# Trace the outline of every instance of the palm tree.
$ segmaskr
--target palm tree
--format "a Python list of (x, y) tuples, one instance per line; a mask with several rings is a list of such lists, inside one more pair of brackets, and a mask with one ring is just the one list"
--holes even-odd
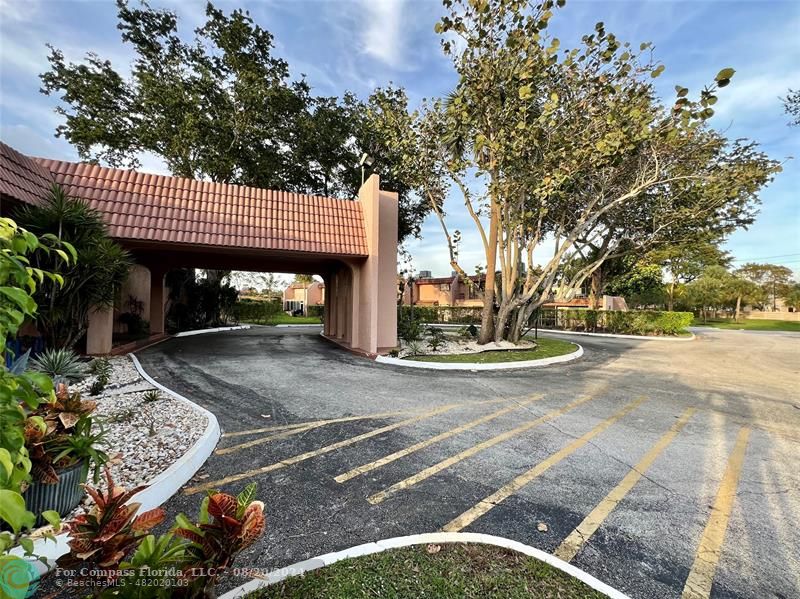
[(38, 235), (50, 234), (73, 245), (78, 255), (77, 261), (68, 263), (56, 253), (35, 252), (31, 260), (31, 266), (60, 274), (64, 279), (63, 287), (48, 281), (39, 286), (34, 297), (38, 305), (36, 325), (51, 348), (71, 348), (82, 338), (88, 326), (89, 312), (95, 306), (113, 306), (116, 291), (126, 279), (132, 262), (128, 253), (109, 237), (101, 214), (81, 199), (69, 197), (60, 185), (55, 184), (40, 205), (26, 205), (16, 212), (15, 219), (21, 226)]

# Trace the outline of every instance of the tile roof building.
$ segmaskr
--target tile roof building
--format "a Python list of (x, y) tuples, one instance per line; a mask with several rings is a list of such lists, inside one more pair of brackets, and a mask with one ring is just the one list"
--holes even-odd
[[(160, 175), (88, 164), (29, 157), (0, 142), (0, 213), (7, 214), (17, 203), (36, 203), (45, 197), (53, 184), (61, 185), (70, 196), (81, 198), (102, 214), (111, 236), (132, 253), (137, 262), (152, 273), (151, 289), (163, 288), (163, 274), (170, 268), (185, 267), (305, 273), (322, 275), (329, 290), (324, 332), (340, 343), (370, 353), (396, 345), (395, 283), (397, 238), (397, 195), (380, 190), (378, 177), (374, 174), (361, 188), (358, 200), (346, 200)], [(163, 311), (151, 310), (151, 331), (163, 330)], [(372, 308), (362, 315), (359, 307), (366, 299), (381, 306), (381, 316)], [(150, 305), (163, 305), (163, 291), (151, 294)], [(385, 300), (391, 303), (391, 310), (382, 308)], [(108, 350), (105, 340), (99, 350)]]

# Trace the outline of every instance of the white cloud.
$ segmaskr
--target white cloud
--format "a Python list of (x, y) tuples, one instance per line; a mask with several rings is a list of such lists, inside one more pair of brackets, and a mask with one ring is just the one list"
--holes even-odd
[(11, 22), (20, 22), (31, 21), (37, 18), (41, 4), (39, 0), (0, 0), (0, 14), (2, 14), (4, 21)]
[(360, 5), (362, 16), (362, 52), (396, 69), (405, 69), (405, 35), (406, 29), (403, 25), (403, 16), (406, 0), (361, 0)]

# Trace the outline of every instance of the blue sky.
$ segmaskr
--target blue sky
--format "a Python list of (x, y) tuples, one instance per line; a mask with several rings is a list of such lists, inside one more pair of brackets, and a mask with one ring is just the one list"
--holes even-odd
[[(675, 83), (696, 89), (711, 81), (720, 68), (731, 66), (737, 71), (732, 84), (721, 91), (712, 125), (733, 137), (755, 138), (772, 157), (783, 160), (793, 155), (772, 185), (761, 194), (763, 205), (757, 221), (749, 230), (736, 232), (727, 243), (739, 264), (748, 261), (783, 263), (800, 273), (800, 163), (800, 127), (789, 128), (780, 99), (789, 87), (800, 88), (800, 1), (716, 1), (568, 0), (566, 8), (555, 17), (551, 31), (560, 38), (562, 47), (573, 45), (600, 20), (623, 41), (653, 41), (657, 57), (668, 67), (657, 82), (663, 97), (672, 97)], [(296, 77), (304, 73), (318, 95), (340, 95), (347, 89), (365, 98), (375, 86), (393, 82), (406, 88), (414, 105), (422, 98), (444, 95), (456, 81), (448, 60), (442, 55), (433, 26), (441, 12), (440, 0), (239, 0), (215, 3), (224, 9), (247, 8), (258, 22), (275, 35), (276, 53), (288, 61)], [(0, 0), (0, 139), (28, 154), (74, 160), (77, 154), (67, 143), (52, 136), (60, 118), (53, 111), (56, 101), (40, 94), (38, 74), (46, 69), (47, 42), (63, 50), (69, 60), (78, 60), (87, 49), (96, 52), (124, 72), (132, 57), (121, 42), (116, 27), (116, 9), (113, 0)], [(450, 272), (438, 224), (431, 218), (424, 224), (422, 240), (409, 243), (416, 269), (428, 269), (441, 276)], [(449, 223), (463, 232), (461, 255), (465, 269), (481, 262), (482, 254), (469, 223), (453, 201)], [(151, 5), (177, 10), (185, 33), (202, 23), (205, 3), (188, 0), (151, 0)], [(166, 172), (158, 159), (145, 156), (143, 170)]]

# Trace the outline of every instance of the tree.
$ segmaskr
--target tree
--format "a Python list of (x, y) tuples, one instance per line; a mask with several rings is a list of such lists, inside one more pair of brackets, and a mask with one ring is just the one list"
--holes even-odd
[(740, 316), (742, 305), (758, 301), (763, 292), (758, 285), (734, 273), (729, 272), (724, 266), (714, 265), (705, 269), (700, 276), (687, 285), (687, 299), (692, 307), (699, 310), (705, 323), (707, 316), (707, 312), (710, 308), (715, 311), (725, 308), (734, 311), (734, 320), (738, 320)]
[(784, 293), (782, 297), (786, 305), (796, 311), (800, 310), (800, 283), (796, 282), (793, 282), (785, 288)]
[(650, 259), (661, 265), (669, 276), (670, 280), (667, 289), (667, 310), (672, 311), (674, 307), (676, 292), (680, 287), (694, 280), (707, 268), (711, 266), (722, 266), (727, 268), (731, 261), (730, 255), (719, 247), (722, 238), (710, 239), (701, 232), (698, 240), (676, 245), (669, 245), (651, 252)]
[(622, 268), (609, 279), (607, 286), (608, 293), (625, 297), (631, 306), (651, 306), (655, 304), (663, 304), (664, 294), (663, 273), (662, 268), (659, 264), (645, 260), (637, 260), (635, 256), (627, 255), (620, 259)]
[(789, 125), (792, 126), (800, 126), (800, 90), (794, 90), (790, 89), (788, 92), (787, 97), (783, 99), (784, 107), (785, 111), (791, 118)]
[(64, 105), (56, 109), (66, 120), (56, 131), (76, 147), (83, 160), (101, 161), (114, 167), (138, 168), (140, 152), (150, 151), (163, 159), (173, 174), (186, 177), (291, 190), (306, 183), (305, 165), (295, 165), (293, 139), (309, 104), (309, 90), (305, 81), (290, 82), (288, 63), (272, 56), (273, 36), (253, 22), (248, 13), (237, 9), (228, 16), (208, 3), (205, 24), (196, 30), (194, 40), (187, 42), (178, 37), (178, 19), (174, 12), (153, 9), (143, 3), (141, 8), (131, 8), (125, 0), (117, 0), (119, 25), (124, 43), (131, 45), (136, 57), (131, 67), (131, 78), (126, 80), (108, 61), (88, 52), (84, 64), (66, 63), (60, 50), (50, 47), (50, 70), (42, 75), (44, 94), (60, 93)]
[(756, 284), (762, 289), (772, 305), (772, 311), (777, 310), (777, 298), (782, 295), (793, 276), (792, 270), (785, 266), (773, 264), (767, 264), (747, 263), (736, 270), (737, 275)]
[(307, 285), (314, 281), (313, 275), (303, 274), (296, 274), (294, 278), (293, 282), (298, 284)]
[(364, 151), (375, 158), (385, 189), (398, 192), (400, 203), (399, 239), (419, 234), (420, 224), (429, 211), (427, 203), (415, 198), (391, 171), (396, 157), (383, 141), (383, 122), (405, 108), (405, 93), (394, 88), (378, 92), (365, 103), (346, 92), (342, 98), (313, 96), (305, 80), (290, 81), (288, 62), (274, 56), (273, 34), (259, 26), (246, 11), (234, 10), (229, 15), (207, 3), (205, 22), (188, 42), (178, 34), (178, 19), (175, 12), (148, 7), (132, 8), (126, 0), (117, 0), (119, 26), (123, 42), (131, 46), (136, 56), (128, 79), (108, 61), (89, 51), (82, 64), (69, 63), (59, 49), (50, 47), (50, 69), (41, 76), (45, 95), (59, 94), (61, 102), (55, 111), (66, 119), (55, 132), (75, 146), (82, 160), (102, 162), (113, 167), (138, 168), (141, 152), (150, 152), (164, 160), (172, 175), (312, 194), (356, 196), (361, 183), (357, 161)]
[[(721, 69), (712, 84), (690, 100), (688, 88), (677, 86), (675, 103), (667, 109), (656, 98), (653, 81), (665, 68), (653, 60), (649, 44), (642, 44), (637, 52), (597, 24), (594, 33), (584, 36), (580, 49), (560, 50), (560, 42), (546, 33), (558, 2), (546, 1), (533, 6), (517, 0), (443, 0), (448, 14), (436, 25), (445, 53), (451, 57), (460, 82), (446, 99), (430, 102), (410, 115), (395, 143), (402, 151), (404, 180), (429, 200), (449, 244), (451, 265), (467, 284), (474, 287), (456, 258), (443, 207), (451, 185), (460, 195), (482, 242), (486, 265), (485, 290), (475, 291), (484, 301), (480, 342), (503, 339), (517, 340), (533, 312), (550, 298), (569, 299), (609, 259), (635, 253), (642, 255), (654, 249), (695, 237), (699, 230), (721, 234), (753, 221), (759, 190), (780, 168), (748, 141), (731, 141), (703, 124), (713, 113), (717, 89), (729, 84), (734, 69)], [(552, 258), (538, 269), (533, 263), (534, 248), (547, 241), (554, 242)], [(581, 268), (566, 268), (581, 261)]]
[(128, 253), (109, 237), (101, 215), (82, 200), (69, 197), (60, 186), (54, 184), (49, 195), (39, 205), (27, 205), (16, 211), (15, 218), (20, 225), (38, 236), (49, 235), (74, 247), (78, 255), (78, 261), (66, 261), (60, 253), (37, 250), (31, 258), (31, 265), (61, 275), (65, 281), (63, 285), (45, 281), (38, 288), (34, 297), (38, 306), (36, 326), (52, 347), (73, 347), (87, 331), (90, 310), (98, 306), (112, 306), (118, 289), (127, 278), (132, 261)]

